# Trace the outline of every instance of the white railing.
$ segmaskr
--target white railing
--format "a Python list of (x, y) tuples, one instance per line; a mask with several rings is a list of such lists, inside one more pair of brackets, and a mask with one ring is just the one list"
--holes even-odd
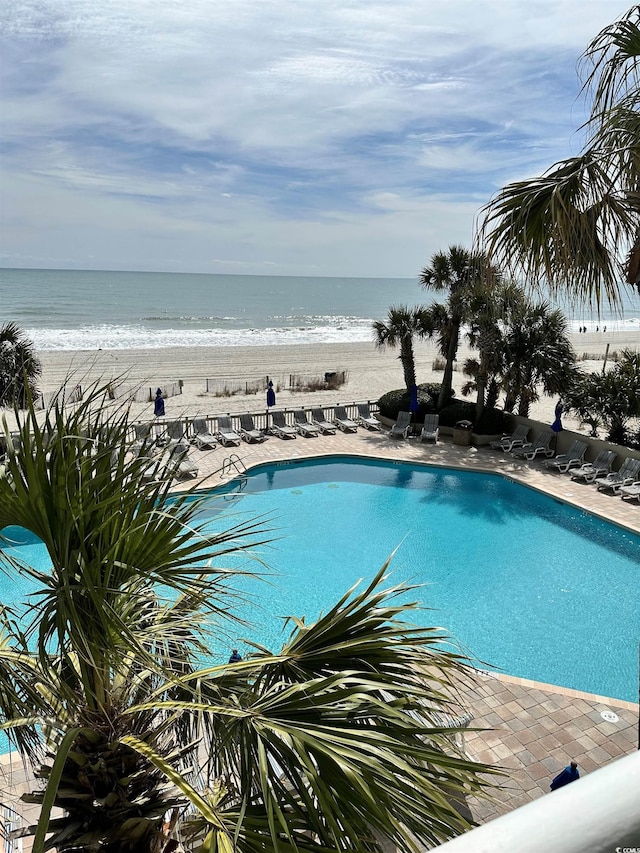
[(640, 752), (636, 751), (613, 762), (569, 784), (438, 847), (444, 853), (540, 853), (544, 851), (560, 851), (566, 853), (628, 853), (640, 851)]

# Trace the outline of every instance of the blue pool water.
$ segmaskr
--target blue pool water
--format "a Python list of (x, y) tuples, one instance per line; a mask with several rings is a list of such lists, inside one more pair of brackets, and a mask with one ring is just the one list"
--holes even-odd
[[(640, 628), (640, 537), (496, 475), (412, 465), (338, 459), (265, 466), (253, 470), (245, 480), (220, 489), (208, 513), (213, 530), (240, 518), (267, 517), (279, 540), (260, 552), (272, 575), (265, 581), (243, 578), (239, 585), (252, 597), (241, 613), (255, 626), (240, 633), (277, 650), (283, 640), (281, 617), (293, 615), (314, 619), (360, 578), (370, 579), (394, 549), (398, 549), (391, 566), (393, 584), (405, 580), (426, 584), (420, 596), (428, 610), (421, 614), (425, 624), (444, 626), (480, 666), (491, 665), (513, 675), (629, 700), (637, 699)], [(31, 543), (16, 549), (22, 557), (43, 564), (42, 548)], [(18, 599), (23, 592), (0, 576), (2, 601)]]

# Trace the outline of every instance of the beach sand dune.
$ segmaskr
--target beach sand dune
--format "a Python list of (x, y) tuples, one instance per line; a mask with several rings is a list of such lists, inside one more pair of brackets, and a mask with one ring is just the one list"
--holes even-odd
[[(43, 367), (41, 389), (49, 395), (62, 386), (87, 385), (99, 380), (119, 379), (127, 386), (153, 391), (183, 381), (182, 395), (167, 399), (167, 417), (190, 415), (265, 410), (266, 404), (264, 389), (267, 377), (272, 378), (277, 389), (277, 406), (281, 408), (304, 407), (365, 400), (376, 401), (384, 392), (404, 386), (402, 369), (396, 349), (377, 350), (372, 343), (335, 343), (275, 346), (219, 347), (182, 347), (159, 349), (76, 351), (43, 351), (39, 353)], [(580, 363), (585, 370), (601, 370), (608, 344), (610, 353), (626, 348), (636, 349), (640, 343), (640, 335), (628, 332), (573, 334), (572, 341), (576, 354), (594, 357)], [(293, 392), (289, 390), (290, 376), (295, 375), (322, 380), (326, 372), (347, 371), (347, 383), (336, 390), (323, 390), (315, 392)], [(419, 383), (441, 381), (443, 373), (432, 368), (438, 354), (435, 341), (415, 343), (417, 379)], [(557, 398), (544, 397), (532, 407), (531, 416), (551, 424)], [(463, 343), (459, 351), (454, 387), (459, 398), (466, 378), (462, 372), (462, 363), (473, 352)], [(245, 383), (254, 384), (260, 389), (257, 393), (224, 395), (221, 388), (226, 385), (229, 392), (245, 387)], [(134, 404), (134, 416), (152, 415), (152, 403), (145, 400)]]

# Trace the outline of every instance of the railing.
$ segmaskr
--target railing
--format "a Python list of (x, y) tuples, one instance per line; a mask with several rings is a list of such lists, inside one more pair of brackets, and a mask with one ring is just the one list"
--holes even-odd
[(635, 751), (569, 784), (438, 847), (444, 853), (539, 853), (543, 851), (560, 851), (564, 853), (608, 853), (640, 850), (640, 752)]
[(234, 469), (237, 473), (243, 473), (247, 470), (245, 465), (241, 458), (236, 454), (232, 454), (224, 460), (220, 472), (220, 479), (227, 475)]

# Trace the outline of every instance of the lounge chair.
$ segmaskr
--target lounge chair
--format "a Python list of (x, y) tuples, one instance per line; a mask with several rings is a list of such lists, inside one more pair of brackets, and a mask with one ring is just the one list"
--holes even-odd
[(293, 412), (294, 422), (294, 427), (301, 436), (308, 437), (317, 437), (320, 431), (317, 425), (313, 424), (308, 421), (307, 416), (303, 410), (297, 410)]
[(197, 463), (188, 455), (189, 449), (189, 445), (185, 442), (178, 442), (165, 452), (159, 464), (166, 466), (166, 470), (173, 478), (180, 479), (188, 477), (196, 477), (199, 469)]
[(140, 455), (142, 451), (151, 450), (157, 441), (152, 433), (152, 429), (156, 424), (153, 422), (146, 422), (144, 423), (134, 424), (135, 438), (131, 445), (132, 452), (136, 455)]
[(348, 416), (344, 406), (336, 406), (334, 409), (334, 414), (333, 423), (343, 432), (357, 432), (357, 423)]
[(359, 403), (357, 406), (358, 412), (357, 423), (372, 431), (379, 431), (381, 428), (380, 421), (371, 414), (369, 404), (367, 403)]
[(206, 418), (196, 418), (191, 423), (191, 442), (199, 449), (214, 449), (217, 445), (215, 436), (210, 432), (207, 420)]
[(420, 435), (420, 441), (432, 441), (437, 442), (439, 434), (439, 414), (429, 413), (425, 415), (424, 422)]
[(271, 411), (272, 424), (270, 428), (270, 433), (282, 439), (295, 439), (297, 435), (296, 429), (286, 423), (285, 414), (283, 411)]
[(165, 430), (163, 438), (166, 443), (173, 444), (182, 442), (184, 440), (186, 431), (185, 422), (181, 420), (176, 420), (172, 421), (168, 421), (165, 426)]
[(240, 414), (240, 434), (242, 439), (249, 443), (257, 443), (265, 441), (267, 437), (263, 432), (255, 427), (254, 421), (252, 416), (250, 413)]
[(391, 428), (390, 433), (390, 437), (397, 438), (407, 438), (411, 424), (411, 412), (400, 411), (395, 424)]
[(620, 486), (619, 493), (623, 500), (638, 500), (640, 503), (640, 481), (626, 485)]
[(580, 467), (583, 463), (585, 454), (587, 449), (587, 443), (575, 439), (566, 454), (561, 454), (552, 459), (545, 460), (545, 466), (549, 469), (564, 473), (576, 467)]
[(556, 434), (551, 430), (543, 430), (534, 442), (526, 443), (520, 447), (514, 448), (511, 452), (514, 457), (524, 459), (531, 461), (540, 456), (552, 457), (554, 451), (550, 447), (551, 442)]
[(222, 416), (217, 418), (217, 429), (214, 434), (224, 447), (231, 445), (239, 446), (241, 442), (241, 436), (234, 430), (230, 416)]
[(588, 483), (593, 483), (598, 478), (606, 476), (609, 472), (616, 455), (614, 451), (601, 450), (592, 463), (585, 463), (571, 473), (571, 480), (579, 480)]
[(498, 440), (490, 442), (491, 449), (501, 450), (504, 452), (511, 452), (514, 448), (523, 446), (527, 442), (527, 438), (529, 431), (529, 427), (524, 424), (518, 424), (511, 434), (505, 434)]
[(138, 463), (137, 472), (141, 480), (146, 483), (154, 482), (164, 479), (163, 473), (164, 467), (159, 459), (142, 455), (137, 457), (136, 463)]
[(317, 426), (322, 434), (326, 434), (335, 435), (336, 431), (336, 426), (327, 420), (325, 414), (321, 408), (312, 408), (312, 423)]
[(598, 491), (603, 491), (610, 490), (615, 494), (620, 494), (621, 487), (630, 485), (637, 480), (640, 473), (640, 459), (636, 459), (628, 456), (623, 462), (620, 468), (617, 472), (612, 472), (602, 478), (596, 478), (595, 482), (597, 487)]

